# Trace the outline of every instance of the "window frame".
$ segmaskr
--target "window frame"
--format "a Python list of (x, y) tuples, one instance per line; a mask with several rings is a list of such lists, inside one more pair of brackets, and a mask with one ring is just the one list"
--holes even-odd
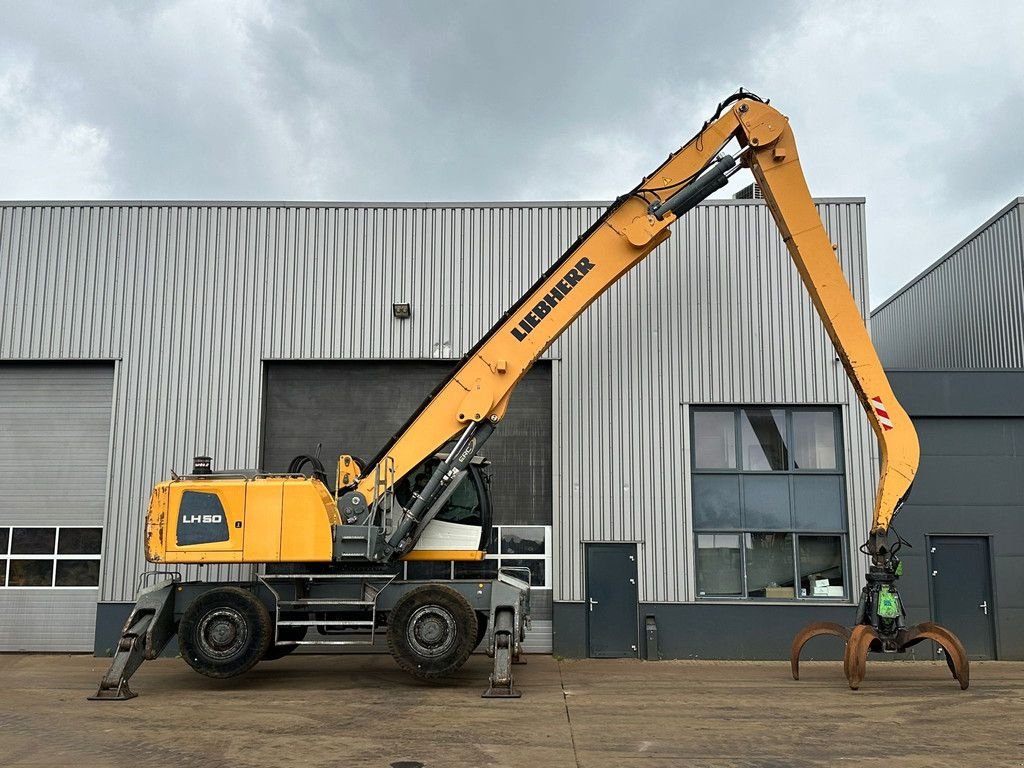
[[(732, 406), (716, 405), (707, 406), (693, 405), (689, 408), (689, 425), (691, 438), (690, 467), (692, 473), (714, 474), (803, 475), (807, 474), (840, 475), (845, 479), (845, 458), (842, 439), (841, 408), (835, 405), (802, 405), (798, 406), (776, 405), (736, 405)], [(742, 413), (746, 410), (784, 410), (786, 414), (786, 427), (785, 444), (787, 455), (787, 468), (783, 470), (763, 469), (747, 469), (743, 467), (742, 446)], [(833, 434), (835, 449), (836, 467), (831, 469), (806, 469), (794, 467), (795, 459), (792, 419), (792, 414), (797, 411), (812, 412), (831, 412), (833, 416)], [(696, 456), (694, 415), (698, 412), (731, 412), (734, 416), (734, 445), (736, 466), (732, 468), (702, 468), (696, 466)]]
[[(689, 407), (690, 450), (689, 454), (691, 515), (690, 526), (693, 537), (694, 573), (694, 594), (698, 600), (737, 602), (749, 601), (779, 603), (845, 604), (852, 601), (851, 574), (845, 445), (843, 440), (842, 409), (840, 405), (824, 404), (791, 405), (787, 404), (694, 404)], [(794, 597), (751, 596), (748, 574), (747, 534), (776, 533), (792, 535)], [(702, 595), (697, 584), (697, 544), (699, 535), (738, 535), (740, 539), (740, 561), (741, 595), (714, 594)], [(743, 424), (746, 410), (783, 410), (785, 414), (785, 446), (787, 458), (787, 469), (746, 469), (743, 460)], [(833, 536), (839, 538), (844, 594), (836, 597), (800, 595), (801, 571), (799, 541), (801, 536)], [(840, 478), (840, 520), (845, 524), (843, 529), (824, 528), (815, 530), (797, 528), (794, 517), (795, 509), (794, 477), (803, 476), (834, 476)], [(694, 477), (699, 475), (739, 476), (740, 527), (716, 526), (712, 528), (698, 528), (694, 523), (696, 516), (694, 508)], [(745, 527), (745, 485), (741, 476), (775, 476), (787, 478), (790, 502), (790, 526), (785, 528)], [(835, 449), (835, 468), (796, 468), (793, 416), (795, 412), (830, 412), (833, 417), (833, 438)], [(735, 464), (734, 468), (703, 468), (697, 466), (695, 416), (706, 412), (733, 413)]]
[[(99, 578), (97, 585), (56, 585), (57, 573), (57, 563), (61, 561), (102, 560), (102, 548), (106, 533), (102, 525), (77, 525), (41, 524), (25, 525), (3, 524), (0, 528), (8, 531), (8, 537), (6, 552), (0, 552), (0, 560), (4, 561), (3, 572), (4, 582), (0, 590), (99, 590)], [(37, 554), (15, 554), (11, 552), (14, 537), (13, 533), (14, 529), (55, 529), (55, 534), (52, 553)], [(101, 533), (100, 554), (58, 554), (61, 539), (60, 532), (64, 529), (84, 529), (98, 529)], [(25, 560), (48, 561), (52, 563), (50, 585), (10, 585), (10, 567), (12, 560)]]
[[(497, 568), (502, 568), (502, 561), (511, 560), (519, 560), (544, 561), (544, 585), (531, 584), (531, 589), (552, 591), (552, 525), (546, 525), (508, 523), (494, 524), (491, 527), (495, 537), (497, 553), (485, 553), (484, 561), (497, 561)], [(520, 528), (543, 529), (544, 535), (544, 554), (501, 553), (501, 532), (503, 528)], [(474, 580), (455, 576), (455, 563), (464, 561), (448, 561), (448, 579), (454, 581), (461, 581)], [(410, 561), (403, 561), (401, 576), (402, 580), (408, 580), (408, 566)]]
[[(749, 529), (723, 529), (717, 528), (713, 530), (694, 530), (695, 545), (699, 535), (734, 535), (739, 537), (742, 595), (716, 594), (701, 594), (696, 587), (696, 570), (694, 574), (696, 595), (699, 600), (746, 601), (760, 601), (790, 603), (797, 601), (811, 602), (815, 604), (824, 603), (847, 603), (851, 601), (848, 534), (844, 532), (816, 531), (772, 531)], [(792, 536), (794, 591), (794, 598), (784, 597), (751, 596), (747, 579), (748, 569), (746, 535), (760, 533), (788, 534)], [(838, 538), (840, 543), (840, 552), (844, 592), (842, 596), (800, 596), (800, 584), (801, 578), (799, 541), (801, 536)]]

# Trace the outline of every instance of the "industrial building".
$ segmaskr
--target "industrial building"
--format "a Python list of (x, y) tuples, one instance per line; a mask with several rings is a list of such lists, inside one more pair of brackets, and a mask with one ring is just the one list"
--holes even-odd
[[(0, 213), (0, 650), (109, 651), (141, 583), (163, 569), (144, 562), (143, 519), (151, 485), (201, 455), (213, 456), (215, 468), (254, 467), (281, 472), (293, 455), (320, 450), (328, 466), (339, 453), (372, 456), (456, 361), (604, 210), (599, 203), (375, 204), (50, 202), (2, 204)], [(856, 548), (866, 537), (877, 471), (875, 439), (762, 200), (718, 200), (701, 205), (676, 226), (674, 236), (590, 308), (547, 352), (516, 391), (508, 416), (487, 446), (497, 526), (484, 564), (407, 563), (408, 577), (480, 577), (508, 564), (529, 566), (533, 575), (533, 622), (526, 649), (575, 656), (783, 658), (796, 629), (816, 619), (850, 623), (866, 563)], [(817, 204), (863, 314), (868, 298), (863, 199), (825, 199)], [(249, 579), (250, 566), (180, 567), (185, 579)]]
[(899, 399), (910, 414), (919, 433), (922, 451), (920, 470), (907, 503), (896, 520), (897, 531), (913, 545), (901, 553), (905, 567), (902, 594), (912, 615), (928, 617), (955, 630), (973, 658), (1024, 660), (1024, 234), (1024, 198), (1016, 198), (872, 313), (872, 330), (875, 343)]

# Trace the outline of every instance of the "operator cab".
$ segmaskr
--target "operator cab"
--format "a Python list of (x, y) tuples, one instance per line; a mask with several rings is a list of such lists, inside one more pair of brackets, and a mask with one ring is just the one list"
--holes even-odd
[[(435, 517), (425, 528), (412, 551), (485, 550), (490, 535), (492, 523), (492, 509), (489, 491), (489, 479), (485, 471), (490, 462), (483, 457), (475, 456), (467, 468), (467, 475)], [(395, 484), (395, 500), (407, 510), (412, 505), (414, 493), (420, 493), (445, 455), (438, 454), (425, 461)]]

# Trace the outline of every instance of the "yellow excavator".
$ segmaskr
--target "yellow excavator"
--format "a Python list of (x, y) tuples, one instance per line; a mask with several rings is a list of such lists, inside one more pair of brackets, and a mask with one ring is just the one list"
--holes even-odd
[(833, 623), (811, 624), (794, 638), (790, 663), (797, 678), (800, 651), (809, 638), (826, 633), (846, 640), (845, 671), (852, 689), (861, 683), (868, 651), (899, 652), (928, 638), (943, 646), (953, 675), (965, 689), (969, 679), (968, 657), (956, 636), (931, 622), (907, 628), (897, 588), (900, 542), (890, 543), (889, 524), (908, 494), (918, 468), (919, 448), (915, 429), (893, 393), (807, 187), (789, 120), (764, 100), (742, 90), (723, 101), (697, 134), (633, 189), (614, 202), (471, 349), (376, 456), (365, 464), (350, 455), (338, 458), (332, 491), (326, 469), (315, 456), (299, 456), (286, 474), (212, 470), (210, 458), (197, 456), (191, 473), (156, 485), (146, 517), (146, 558), (155, 564), (262, 563), (262, 571), (249, 582), (185, 582), (174, 572), (139, 593), (108, 672), (94, 698), (123, 700), (134, 696), (127, 681), (144, 660), (156, 658), (175, 634), (185, 661), (210, 677), (231, 677), (303, 645), (369, 643), (382, 630), (398, 664), (418, 678), (433, 679), (454, 673), (481, 642), (495, 662), (485, 697), (516, 697), (512, 667), (520, 658), (529, 612), (529, 571), (504, 567), (493, 580), (400, 580), (396, 566), (403, 560), (480, 561), (490, 527), (490, 505), (480, 449), (502, 420), (516, 386), (538, 358), (589, 305), (670, 236), (672, 224), (717, 190), (741, 167), (751, 170), (877, 437), (881, 451), (881, 469), (870, 536), (861, 548), (871, 561), (853, 630)]

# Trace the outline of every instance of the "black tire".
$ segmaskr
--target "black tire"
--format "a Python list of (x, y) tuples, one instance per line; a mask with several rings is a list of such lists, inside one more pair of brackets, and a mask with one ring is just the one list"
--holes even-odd
[(178, 636), (181, 655), (191, 667), (201, 674), (214, 678), (229, 678), (242, 674), (250, 669), (265, 656), (273, 638), (272, 623), (268, 611), (261, 601), (250, 592), (235, 587), (213, 589), (199, 596), (186, 608), (179, 625)]
[(277, 628), (277, 635), (279, 640), (289, 643), (285, 645), (275, 645), (273, 641), (273, 632), (271, 636), (271, 643), (268, 648), (262, 659), (264, 661), (272, 661), (285, 657), (294, 651), (299, 647), (295, 642), (305, 638), (307, 631), (307, 627), (284, 626)]
[(419, 679), (433, 680), (450, 675), (461, 667), (473, 651), (479, 628), (476, 614), (466, 599), (456, 590), (440, 585), (427, 585), (416, 588), (401, 598), (391, 611), (388, 620), (387, 638), (390, 652), (402, 669)]

